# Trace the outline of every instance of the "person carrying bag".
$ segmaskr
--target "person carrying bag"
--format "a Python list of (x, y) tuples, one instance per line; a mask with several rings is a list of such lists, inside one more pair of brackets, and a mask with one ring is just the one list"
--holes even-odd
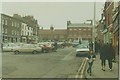
[(90, 51), (86, 59), (87, 59), (88, 65), (87, 73), (91, 74), (90, 75), (91, 77), (92, 71), (92, 67), (94, 60), (95, 62), (96, 56), (93, 52), (93, 50), (90, 50)]

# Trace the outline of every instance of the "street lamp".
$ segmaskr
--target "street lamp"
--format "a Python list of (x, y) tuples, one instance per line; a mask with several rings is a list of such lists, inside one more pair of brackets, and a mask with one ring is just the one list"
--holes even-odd
[[(91, 26), (93, 27), (93, 20), (86, 20), (91, 22)], [(92, 31), (92, 41), (94, 37), (93, 36), (93, 28)]]
[(95, 28), (96, 16), (96, 2), (94, 0), (94, 22), (92, 34), (92, 39), (94, 43), (95, 40)]
[(53, 40), (53, 33), (54, 27), (52, 26), (50, 27), (51, 33), (51, 40)]

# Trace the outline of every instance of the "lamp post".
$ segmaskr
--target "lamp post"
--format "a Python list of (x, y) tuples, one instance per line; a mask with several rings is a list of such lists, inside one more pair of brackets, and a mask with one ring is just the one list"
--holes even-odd
[(96, 2), (94, 0), (94, 22), (92, 34), (92, 40), (94, 43), (95, 39), (95, 28), (96, 16)]
[[(96, 16), (96, 4), (95, 0), (94, 1), (94, 21), (93, 19), (94, 22), (92, 32), (92, 42), (95, 42), (95, 28)], [(93, 51), (96, 51), (94, 49), (95, 45), (93, 43)]]
[(52, 26), (50, 27), (51, 33), (51, 40), (53, 40), (53, 33), (54, 27)]
[[(86, 20), (92, 22), (90, 23), (92, 27), (93, 28), (93, 24), (93, 20)], [(92, 28), (92, 41), (94, 37), (93, 36), (93, 30)], [(91, 40), (91, 39), (90, 38), (90, 40)]]

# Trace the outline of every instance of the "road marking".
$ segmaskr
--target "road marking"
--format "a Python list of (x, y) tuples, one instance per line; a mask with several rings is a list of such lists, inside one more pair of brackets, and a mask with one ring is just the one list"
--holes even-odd
[(65, 56), (62, 60), (67, 60), (73, 52), (70, 52), (69, 54)]
[[(83, 61), (81, 65), (76, 74), (75, 78), (80, 78), (78, 77), (82, 78), (84, 76), (81, 74), (79, 74), (81, 70), (83, 67), (84, 66), (85, 67), (84, 63), (86, 59), (83, 59)], [(82, 72), (83, 74), (83, 71)]]

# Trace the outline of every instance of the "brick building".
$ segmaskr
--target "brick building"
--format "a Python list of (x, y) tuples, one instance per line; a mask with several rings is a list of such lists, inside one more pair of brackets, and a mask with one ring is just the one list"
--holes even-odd
[(115, 47), (116, 53), (120, 53), (118, 52), (119, 50), (118, 51), (119, 39), (119, 34), (120, 20), (120, 1), (118, 2), (114, 2), (113, 15), (112, 17), (113, 21), (113, 46)]
[(67, 37), (69, 41), (73, 41), (86, 40), (92, 40), (92, 25), (87, 23), (72, 23), (69, 21), (67, 21)]
[(53, 29), (55, 30), (47, 29), (39, 29), (38, 33), (38, 37), (39, 39), (37, 40), (42, 41), (56, 40), (61, 41), (66, 40), (67, 36), (67, 30), (65, 29)]
[(12, 16), (7, 15), (5, 14), (1, 14), (2, 31), (3, 40), (1, 40), (5, 43), (12, 43), (10, 42), (14, 43), (21, 42), (30, 43), (37, 42), (38, 30), (37, 32), (38, 28), (38, 25), (37, 20), (35, 20), (33, 16), (29, 16), (21, 17), (20, 15), (16, 14), (15, 14)]
[(112, 42), (112, 36), (113, 26), (113, 22), (112, 18), (113, 12), (112, 11), (114, 6), (114, 2), (110, 1), (112, 2), (108, 1), (110, 2), (105, 2), (104, 10), (103, 13), (105, 17), (105, 21), (104, 28), (103, 32), (102, 32), (104, 36), (104, 42), (107, 43), (108, 41), (108, 43)]
[(3, 41), (4, 43), (11, 42), (15, 42), (13, 43), (17, 42), (20, 42), (21, 34), (21, 20), (17, 19), (7, 15), (3, 14), (1, 14), (1, 19), (2, 27), (2, 31)]
[[(32, 42), (31, 43), (37, 43), (38, 40), (38, 28), (39, 26), (38, 26), (38, 23), (37, 20), (33, 16), (30, 15), (22, 17), (23, 18), (23, 20), (27, 25), (28, 26), (28, 30), (27, 31), (28, 31), (28, 36), (27, 39), (28, 39), (28, 43)], [(31, 33), (29, 34), (29, 33)], [(30, 34), (32, 34), (30, 35)], [(32, 31), (32, 32), (31, 32)]]
[(99, 41), (99, 40), (102, 41), (103, 41), (103, 40), (102, 27), (103, 25), (101, 19), (96, 26), (95, 28), (96, 30), (96, 40)]

